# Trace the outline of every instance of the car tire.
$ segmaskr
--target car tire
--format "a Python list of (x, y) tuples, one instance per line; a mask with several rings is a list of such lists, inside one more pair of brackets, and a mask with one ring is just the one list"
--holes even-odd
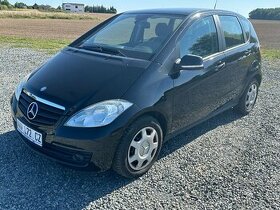
[(135, 121), (126, 131), (122, 138), (120, 143), (117, 149), (113, 163), (113, 169), (119, 174), (127, 178), (135, 178), (141, 176), (149, 170), (157, 159), (159, 154), (161, 150), (163, 139), (163, 133), (161, 127), (159, 123), (155, 118), (148, 116), (144, 116)]
[(236, 110), (240, 113), (244, 115), (246, 115), (250, 113), (253, 109), (255, 105), (258, 95), (259, 88), (259, 84), (257, 80), (253, 79), (246, 88), (242, 96), (239, 101), (238, 105), (236, 106)]

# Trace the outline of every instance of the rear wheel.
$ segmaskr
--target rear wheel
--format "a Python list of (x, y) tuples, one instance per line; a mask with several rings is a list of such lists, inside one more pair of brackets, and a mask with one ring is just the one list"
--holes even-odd
[(237, 110), (241, 113), (245, 115), (249, 114), (253, 109), (255, 105), (257, 98), (258, 94), (259, 84), (257, 80), (253, 80), (248, 86), (245, 91), (241, 98), (240, 99), (239, 103), (237, 107)]
[(131, 178), (140, 176), (147, 172), (151, 167), (156, 160), (161, 149), (163, 136), (161, 127), (157, 120), (151, 117), (147, 116), (141, 118), (132, 124), (124, 135), (120, 144), (116, 152), (114, 161), (113, 165), (113, 169), (119, 174), (126, 177)]

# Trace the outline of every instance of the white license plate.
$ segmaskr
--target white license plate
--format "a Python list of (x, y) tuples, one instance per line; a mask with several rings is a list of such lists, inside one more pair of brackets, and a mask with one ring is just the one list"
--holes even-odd
[(17, 119), (17, 130), (25, 137), (30, 141), (36, 144), (37, 145), (42, 147), (42, 134), (30, 128)]

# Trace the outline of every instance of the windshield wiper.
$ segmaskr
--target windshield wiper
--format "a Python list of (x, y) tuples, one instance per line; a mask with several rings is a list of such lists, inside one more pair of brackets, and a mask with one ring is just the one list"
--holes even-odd
[(122, 51), (116, 48), (106, 46), (94, 45), (83, 45), (85, 46), (81, 46), (78, 48), (82, 49), (98, 52), (110, 54), (119, 55), (125, 57), (127, 57)]

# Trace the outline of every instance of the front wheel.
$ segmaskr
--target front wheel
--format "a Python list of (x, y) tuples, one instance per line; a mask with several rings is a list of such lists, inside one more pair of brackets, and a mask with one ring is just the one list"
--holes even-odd
[(147, 116), (139, 119), (130, 126), (127, 131), (124, 135), (120, 144), (116, 152), (115, 157), (113, 164), (113, 169), (119, 174), (125, 177), (130, 178), (137, 177), (142, 175), (148, 171), (156, 160), (158, 156), (162, 146), (163, 139), (163, 135), (161, 127), (157, 120), (152, 117)]
[(240, 99), (239, 103), (237, 106), (237, 110), (241, 113), (245, 115), (249, 114), (253, 109), (255, 105), (257, 99), (259, 87), (259, 84), (257, 80), (253, 80), (248, 86)]

